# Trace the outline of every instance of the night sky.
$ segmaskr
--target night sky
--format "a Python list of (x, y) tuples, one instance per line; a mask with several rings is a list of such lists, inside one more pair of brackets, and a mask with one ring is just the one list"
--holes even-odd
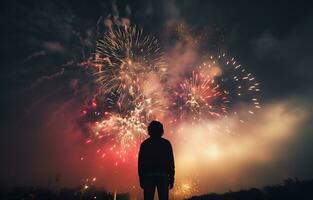
[[(313, 52), (313, 6), (306, 1), (195, 1), (188, 0), (176, 1), (169, 0), (114, 1), (1, 1), (1, 13), (1, 64), (0, 83), (1, 97), (0, 184), (5, 186), (28, 185), (45, 185), (60, 173), (62, 186), (81, 185), (81, 178), (87, 176), (89, 165), (81, 164), (77, 161), (84, 152), (92, 150), (84, 146), (84, 135), (80, 129), (78, 117), (82, 107), (88, 103), (94, 86), (92, 82), (90, 72), (84, 64), (94, 53), (97, 31), (103, 28), (103, 19), (129, 19), (130, 23), (142, 28), (146, 32), (158, 38), (170, 68), (184, 67), (183, 65), (196, 64), (196, 60), (207, 51), (218, 52), (228, 52), (249, 69), (260, 82), (262, 91), (260, 99), (264, 108), (256, 119), (258, 123), (254, 126), (250, 125), (246, 132), (252, 131), (256, 136), (248, 139), (253, 141), (249, 150), (257, 154), (268, 149), (276, 149), (265, 153), (264, 160), (254, 162), (253, 156), (244, 154), (245, 158), (233, 173), (228, 174), (222, 166), (224, 172), (213, 181), (221, 183), (211, 187), (208, 180), (203, 181), (202, 191), (226, 191), (230, 188), (244, 188), (278, 183), (288, 177), (298, 177), (302, 179), (313, 179), (313, 134), (312, 116), (313, 84), (313, 68), (312, 64)], [(172, 26), (183, 26), (190, 38), (199, 38), (199, 47), (195, 50), (186, 41), (181, 48), (177, 46), (181, 39), (175, 36)], [(275, 116), (275, 128), (261, 128), (271, 126), (262, 118), (278, 110)], [(259, 128), (272, 136), (266, 139), (257, 134)], [(110, 177), (110, 168), (104, 168), (103, 177)], [(223, 188), (221, 178), (232, 177)], [(180, 60), (194, 54), (191, 59), (186, 62)], [(293, 132), (284, 135), (284, 128), (290, 127), (285, 130)], [(177, 54), (177, 59), (172, 59), (173, 51)], [(276, 132), (283, 135), (281, 140)], [(243, 140), (236, 138), (235, 141), (242, 142)], [(236, 185), (238, 178), (243, 179)], [(208, 170), (218, 169), (214, 167)], [(202, 166), (201, 170), (207, 169)]]

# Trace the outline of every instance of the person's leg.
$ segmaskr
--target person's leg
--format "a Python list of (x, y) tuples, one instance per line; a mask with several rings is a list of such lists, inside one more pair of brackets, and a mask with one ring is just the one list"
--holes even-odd
[(144, 190), (144, 200), (153, 200), (154, 199), (155, 187), (145, 187)]
[(154, 196), (156, 185), (154, 182), (155, 182), (152, 177), (148, 177), (150, 178), (146, 178), (145, 182), (144, 191), (144, 200), (153, 200), (154, 198)]
[(164, 176), (160, 176), (158, 179), (157, 184), (157, 188), (159, 200), (168, 200), (169, 192), (169, 184), (168, 177)]

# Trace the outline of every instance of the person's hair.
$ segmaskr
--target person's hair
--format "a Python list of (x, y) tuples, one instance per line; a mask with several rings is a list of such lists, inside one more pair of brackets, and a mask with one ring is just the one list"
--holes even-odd
[(161, 137), (163, 135), (164, 131), (162, 123), (161, 123), (158, 121), (154, 121), (150, 122), (150, 123), (148, 127), (148, 134), (152, 137)]

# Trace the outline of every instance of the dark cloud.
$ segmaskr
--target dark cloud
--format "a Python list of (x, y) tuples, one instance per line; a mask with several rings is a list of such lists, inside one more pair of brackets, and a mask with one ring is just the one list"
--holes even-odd
[[(265, 83), (270, 82), (272, 87), (271, 88), (272, 92), (276, 92), (278, 94), (290, 94), (299, 92), (305, 95), (312, 95), (312, 93), (308, 93), (312, 88), (313, 84), (312, 79), (313, 70), (311, 66), (311, 60), (310, 55), (312, 54), (313, 50), (310, 44), (313, 41), (311, 36), (313, 32), (312, 25), (313, 21), (311, 19), (309, 22), (305, 22), (296, 28), (283, 38), (275, 37), (271, 32), (267, 30), (262, 33), (259, 38), (258, 38), (251, 42), (254, 46), (254, 50), (257, 56), (258, 66), (262, 65), (262, 71), (268, 75), (265, 77)], [(268, 88), (270, 88), (269, 84)]]
[(58, 42), (57, 42), (45, 41), (47, 42), (43, 42), (42, 46), (47, 50), (54, 52), (63, 52), (65, 50), (63, 46)]

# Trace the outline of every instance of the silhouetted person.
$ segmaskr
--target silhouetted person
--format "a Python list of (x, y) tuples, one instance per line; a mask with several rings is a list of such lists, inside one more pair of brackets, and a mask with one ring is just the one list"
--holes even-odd
[(160, 122), (156, 121), (152, 121), (148, 127), (148, 133), (150, 136), (149, 138), (142, 142), (139, 153), (138, 166), (139, 177), (140, 181), (140, 185), (144, 190), (144, 200), (153, 200), (154, 198), (155, 189), (157, 188), (159, 200), (168, 200), (169, 188), (172, 189), (174, 184), (174, 173), (175, 175), (174, 160), (173, 153), (171, 143), (167, 140), (161, 137), (164, 133), (163, 126)]

